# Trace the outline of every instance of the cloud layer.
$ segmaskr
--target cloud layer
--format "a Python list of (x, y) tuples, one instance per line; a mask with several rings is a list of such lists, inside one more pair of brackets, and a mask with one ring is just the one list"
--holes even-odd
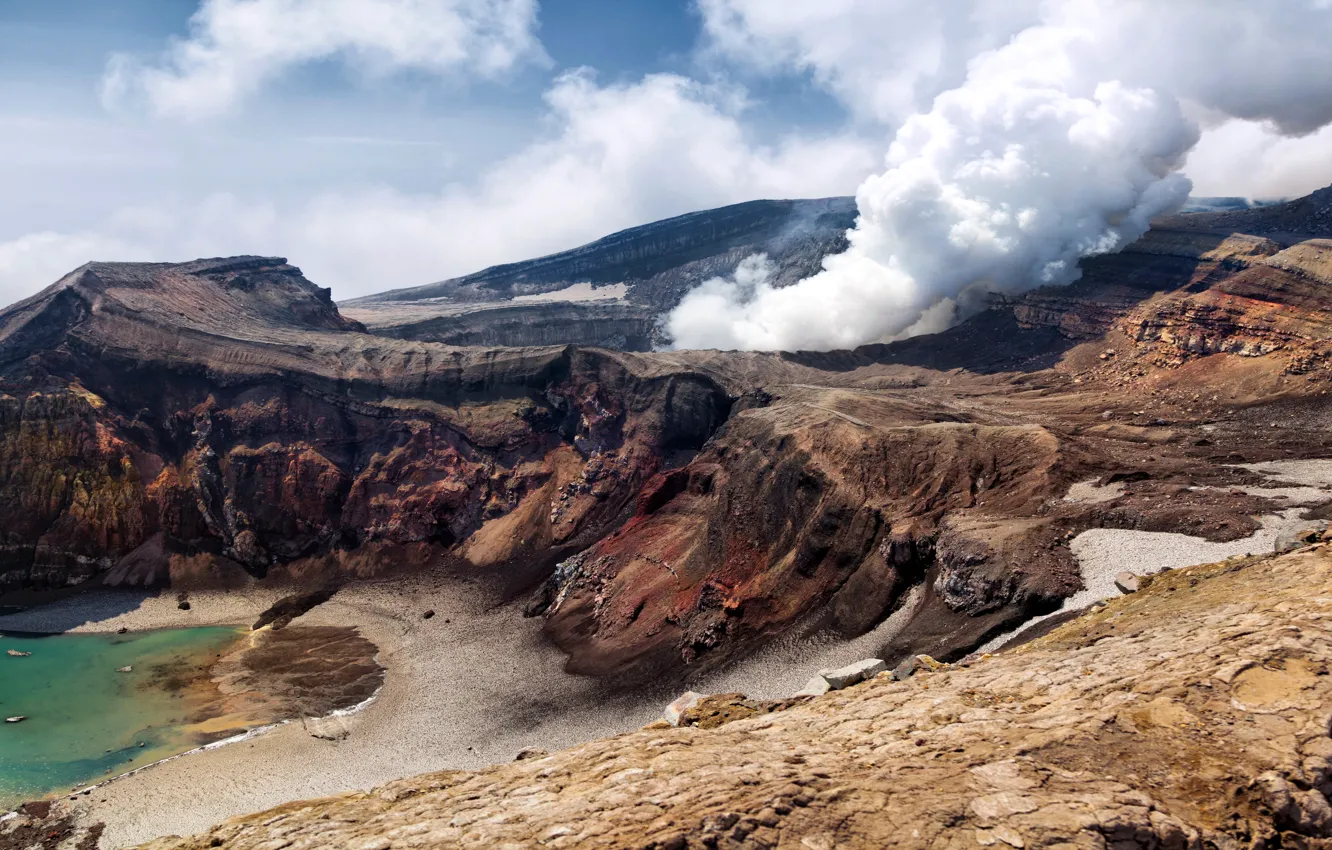
[[(587, 70), (556, 72), (549, 80), (514, 70), (550, 64), (538, 38), (538, 17), (567, 11), (532, 0), (202, 0), (186, 35), (155, 56), (113, 59), (102, 83), (112, 111), (56, 113), (43, 92), (27, 90), (0, 109), (0, 172), (13, 196), (0, 225), (0, 302), (27, 295), (88, 259), (182, 259), (238, 253), (285, 254), (341, 297), (422, 283), (575, 245), (656, 218), (752, 198), (860, 193), (866, 216), (854, 257), (901, 267), (892, 274), (932, 274), (893, 252), (889, 240), (938, 238), (951, 221), (945, 253), (961, 268), (951, 229), (974, 213), (967, 257), (986, 262), (1034, 220), (1001, 203), (999, 185), (955, 170), (987, 159), (949, 135), (951, 126), (1001, 142), (1010, 131), (1021, 147), (1043, 138), (1029, 109), (1039, 102), (1069, 128), (1096, 117), (1118, 120), (1139, 89), (1154, 93), (1163, 116), (1174, 99), (1204, 134), (1185, 170), (1206, 194), (1294, 195), (1332, 181), (1329, 130), (1315, 130), (1329, 115), (1328, 3), (1311, 0), (1185, 0), (1167, 4), (1125, 0), (951, 0), (947, 3), (845, 0), (696, 0), (705, 29), (695, 74), (624, 72), (605, 81)], [(1079, 45), (1076, 72), (1059, 78), (1056, 95), (1000, 100), (1011, 113), (987, 113), (965, 97), (940, 94), (966, 88), (975, 63), (1035, 25), (1096, 34)], [(1130, 168), (1126, 192), (1099, 190), (1092, 206), (1107, 228), (1079, 226), (1014, 249), (985, 287), (1060, 262), (1107, 235), (1124, 240), (1152, 184)], [(734, 80), (755, 77), (760, 91), (812, 81), (846, 107), (846, 127), (824, 117), (818, 130), (772, 130), (784, 118), (804, 121), (803, 115), (751, 102)], [(346, 68), (363, 75), (402, 74), (396, 85), (352, 90), (329, 103), (294, 91)], [(919, 331), (949, 317), (951, 300), (892, 300), (900, 314), (884, 327)], [(1069, 144), (987, 152), (1002, 170), (1077, 151)], [(845, 327), (808, 344), (847, 344), (881, 328), (862, 328), (869, 311), (847, 306)], [(922, 232), (904, 211), (938, 211), (935, 231)], [(1028, 203), (1071, 212), (1037, 184)], [(894, 139), (902, 123), (916, 113), (914, 135)], [(759, 292), (760, 262), (741, 289)], [(1116, 96), (1097, 91), (1108, 80), (1121, 83)], [(1141, 161), (1145, 174), (1158, 175), (1161, 163)]]
[(103, 102), (112, 107), (142, 98), (158, 114), (195, 118), (214, 116), (228, 111), (265, 84), (295, 66), (330, 58), (340, 58), (373, 75), (408, 69), (463, 76), (492, 77), (505, 73), (525, 62), (547, 61), (536, 35), (537, 0), (206, 0), (191, 20), (190, 37), (173, 42), (159, 62), (146, 64), (122, 53), (111, 59), (103, 83)]
[(745, 128), (743, 93), (672, 74), (654, 74), (632, 83), (600, 84), (592, 72), (582, 69), (559, 76), (545, 95), (547, 131), (537, 140), (467, 181), (416, 194), (375, 187), (323, 192), (304, 202), (282, 204), (222, 193), (185, 207), (152, 205), (125, 208), (94, 231), (30, 236), (0, 246), (0, 291), (13, 300), (50, 283), (76, 265), (94, 259), (180, 260), (236, 253), (264, 253), (288, 256), (322, 285), (330, 285), (343, 298), (433, 281), (493, 264), (563, 250), (621, 228), (699, 209), (763, 197), (799, 197), (849, 193), (876, 165), (872, 146), (851, 135), (789, 136), (772, 145), (757, 143)]

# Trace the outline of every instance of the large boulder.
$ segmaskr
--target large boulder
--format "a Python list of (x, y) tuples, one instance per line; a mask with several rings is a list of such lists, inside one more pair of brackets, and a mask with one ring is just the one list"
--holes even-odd
[(694, 707), (705, 698), (705, 695), (692, 691), (687, 691), (667, 706), (663, 713), (664, 719), (673, 726), (679, 726), (684, 713)]
[(870, 678), (885, 669), (885, 662), (881, 659), (871, 658), (862, 660), (840, 668), (820, 670), (818, 676), (825, 680), (831, 690), (840, 690)]
[(1295, 530), (1284, 531), (1277, 536), (1274, 545), (1274, 550), (1277, 554), (1301, 548), (1320, 542), (1329, 524), (1325, 521), (1315, 521), (1302, 526)]
[(1131, 572), (1125, 571), (1117, 574), (1114, 581), (1115, 586), (1122, 594), (1129, 594), (1137, 592), (1140, 588), (1139, 576)]
[(828, 681), (820, 675), (815, 675), (802, 689), (793, 695), (795, 697), (813, 697), (820, 696), (829, 692), (832, 688)]

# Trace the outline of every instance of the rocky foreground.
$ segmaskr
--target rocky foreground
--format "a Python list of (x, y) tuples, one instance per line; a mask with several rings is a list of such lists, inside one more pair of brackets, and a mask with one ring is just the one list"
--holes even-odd
[(233, 820), (195, 838), (157, 840), (149, 848), (406, 848), (411, 847), (856, 848), (861, 847), (1332, 848), (1332, 682), (1326, 662), (1332, 652), (1332, 548), (1321, 544), (1283, 557), (1232, 561), (1158, 574), (1135, 594), (1112, 601), (1024, 646), (963, 665), (921, 670), (903, 682), (884, 676), (783, 711), (728, 723), (718, 728), (654, 728), (479, 772), (444, 772), (396, 782), (374, 791), (300, 803)]

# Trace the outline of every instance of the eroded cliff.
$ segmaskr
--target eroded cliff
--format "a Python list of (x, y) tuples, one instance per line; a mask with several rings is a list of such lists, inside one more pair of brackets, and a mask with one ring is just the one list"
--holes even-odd
[[(1254, 233), (1218, 231), (1212, 214), (1167, 222), (1127, 252), (1089, 262), (1081, 282), (1005, 300), (946, 333), (843, 353), (618, 352), (582, 347), (462, 348), (368, 334), (283, 259), (248, 257), (181, 264), (91, 264), (0, 315), (0, 583), (6, 590), (91, 582), (227, 586), (262, 580), (314, 586), (392, 571), (444, 567), (495, 581), (523, 601), (580, 672), (640, 676), (706, 669), (792, 629), (854, 635), (875, 627), (910, 598), (916, 600), (886, 656), (923, 651), (948, 659), (1077, 591), (1081, 579), (1067, 541), (1094, 526), (1183, 532), (1221, 541), (1245, 537), (1280, 503), (1242, 489), (1254, 476), (1236, 463), (1328, 455), (1329, 332), (1320, 292), (1329, 279), (1322, 196), (1255, 211)], [(1064, 497), (1073, 483), (1121, 482), (1111, 499), (1090, 503)]]

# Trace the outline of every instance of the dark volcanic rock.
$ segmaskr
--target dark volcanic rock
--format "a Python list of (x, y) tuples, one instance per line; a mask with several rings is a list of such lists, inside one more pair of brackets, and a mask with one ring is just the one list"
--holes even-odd
[(489, 309), (481, 309), (397, 324), (379, 324), (374, 327), (375, 333), (397, 338), (433, 342), (459, 346), (540, 346), (574, 344), (630, 351), (648, 351), (661, 341), (658, 327), (660, 315), (656, 308), (616, 303), (552, 302), (548, 303), (487, 305)]
[(331, 586), (306, 593), (287, 596), (279, 600), (262, 613), (251, 628), (254, 632), (270, 624), (274, 630), (279, 630), (289, 625), (291, 621), (329, 600), (336, 594), (338, 587)]
[[(653, 473), (663, 452), (700, 447), (727, 415), (730, 398), (712, 379), (686, 368), (665, 368), (567, 348), (473, 351), (366, 336), (295, 269), (277, 260), (243, 259), (182, 265), (93, 264), (0, 314), (0, 511), (7, 532), (0, 558), (0, 586), (61, 586), (108, 571), (113, 581), (140, 584), (224, 576), (238, 565), (259, 576), (295, 559), (320, 556), (366, 543), (452, 545), (483, 525), (595, 465), (597, 481), (553, 529), (548, 523), (524, 543), (540, 552), (599, 535), (632, 500), (638, 483)], [(517, 553), (489, 547), (485, 556), (503, 560)]]

